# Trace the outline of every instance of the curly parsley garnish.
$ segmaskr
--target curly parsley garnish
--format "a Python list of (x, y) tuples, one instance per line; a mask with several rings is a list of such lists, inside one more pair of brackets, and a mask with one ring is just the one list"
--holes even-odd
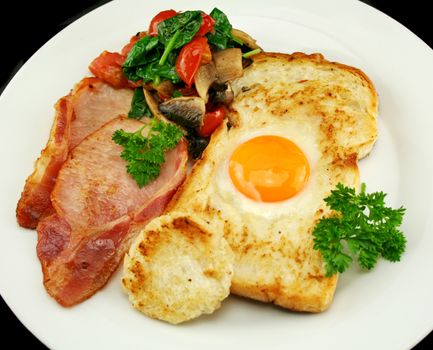
[(344, 272), (356, 257), (360, 266), (368, 270), (372, 269), (380, 256), (392, 262), (399, 261), (406, 246), (406, 239), (403, 234), (398, 228), (402, 222), (405, 208), (393, 209), (385, 206), (384, 200), (386, 195), (382, 192), (375, 192), (368, 195), (365, 191), (365, 183), (361, 187), (361, 192), (357, 195), (354, 189), (338, 184), (336, 189), (324, 200), (330, 208), (336, 212), (333, 216), (321, 219), (313, 230), (314, 242), (314, 249), (320, 251), (326, 267), (326, 276)]
[(148, 125), (145, 125), (135, 132), (131, 133), (127, 132), (122, 129), (115, 131), (112, 136), (112, 140), (117, 144), (121, 145), (124, 149), (121, 153), (121, 157), (127, 161), (127, 171), (135, 180), (140, 188), (141, 188), (157, 178), (159, 176), (161, 167), (165, 160), (165, 152), (175, 147), (178, 143), (183, 135), (182, 131), (175, 125), (152, 119), (150, 123), (150, 129), (147, 136), (143, 136), (142, 132)]

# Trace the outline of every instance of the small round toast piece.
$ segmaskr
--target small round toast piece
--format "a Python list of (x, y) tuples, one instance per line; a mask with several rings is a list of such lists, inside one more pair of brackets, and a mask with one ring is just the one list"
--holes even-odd
[(225, 240), (213, 226), (193, 214), (172, 213), (155, 218), (138, 236), (125, 257), (122, 284), (133, 306), (148, 316), (175, 324), (195, 318), (203, 314), (210, 314), (220, 307), (221, 301), (229, 295), (233, 269), (233, 255), (229, 246)]

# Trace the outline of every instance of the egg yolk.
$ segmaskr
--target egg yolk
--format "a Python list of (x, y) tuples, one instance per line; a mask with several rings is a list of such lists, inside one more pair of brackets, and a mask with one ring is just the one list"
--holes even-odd
[(253, 138), (242, 144), (234, 151), (229, 160), (229, 175), (235, 187), (246, 196), (256, 201), (273, 202), (285, 200), (290, 198), (302, 190), (309, 178), (310, 170), (308, 160), (300, 148), (293, 142), (283, 137), (270, 135), (266, 135)]

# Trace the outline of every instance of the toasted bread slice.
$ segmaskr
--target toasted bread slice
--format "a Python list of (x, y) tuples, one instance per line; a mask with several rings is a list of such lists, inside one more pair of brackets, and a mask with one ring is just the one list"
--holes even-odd
[(362, 159), (370, 152), (377, 138), (377, 119), (378, 102), (377, 93), (373, 84), (366, 74), (356, 68), (325, 60), (321, 54), (308, 55), (301, 53), (294, 53), (290, 55), (275, 53), (264, 53), (254, 56), (253, 64), (245, 70), (243, 77), (236, 80), (232, 85), (236, 97), (232, 107), (231, 122), (235, 124), (239, 123), (248, 125), (262, 123), (269, 123), (269, 119), (266, 114), (259, 113), (262, 108), (267, 108), (275, 119), (301, 118), (316, 119), (320, 121), (321, 133), (339, 149), (333, 149), (343, 157), (355, 154), (357, 159)]
[(171, 213), (155, 219), (142, 231), (131, 247), (129, 252), (125, 257), (123, 278), (122, 283), (133, 306), (148, 316), (176, 324), (206, 314), (211, 313), (220, 307), (221, 301), (229, 295), (233, 268), (233, 255), (226, 241), (212, 232), (221, 232), (194, 214)]
[[(194, 166), (191, 173), (174, 197), (166, 210), (192, 213), (212, 223), (220, 222), (214, 228), (222, 226), (224, 236), (235, 254), (234, 271), (231, 290), (235, 294), (267, 302), (271, 302), (286, 308), (299, 311), (319, 312), (328, 308), (332, 301), (339, 276), (326, 277), (324, 265), (319, 252), (313, 249), (312, 232), (317, 221), (330, 212), (323, 200), (339, 182), (351, 187), (358, 187), (359, 181), (358, 160), (370, 152), (377, 137), (377, 95), (373, 85), (366, 75), (358, 69), (326, 61), (321, 54), (308, 55), (297, 53), (291, 55), (264, 53), (254, 57), (252, 65), (245, 70), (243, 76), (232, 84), (235, 96), (229, 115), (229, 123), (223, 123), (213, 135), (202, 157)], [(260, 203), (250, 200), (237, 191), (227, 174), (228, 159), (236, 147), (245, 140), (261, 134), (275, 134), (292, 139), (304, 151), (310, 149), (311, 175), (307, 186), (295, 197), (280, 203)]]

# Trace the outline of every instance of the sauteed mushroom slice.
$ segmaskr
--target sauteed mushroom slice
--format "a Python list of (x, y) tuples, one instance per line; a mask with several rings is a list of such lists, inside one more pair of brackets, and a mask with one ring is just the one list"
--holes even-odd
[(205, 65), (201, 65), (198, 70), (195, 77), (195, 86), (198, 94), (204, 101), (206, 104), (208, 101), (208, 92), (210, 87), (216, 79), (216, 70), (215, 66), (213, 62)]
[(164, 98), (170, 98), (172, 95), (174, 90), (174, 86), (172, 82), (168, 80), (163, 80), (158, 84), (151, 83), (151, 87), (159, 93)]
[(202, 124), (203, 118), (205, 114), (205, 103), (203, 99), (199, 97), (192, 96), (190, 97), (180, 97), (171, 99), (160, 104), (159, 107), (160, 111), (168, 118), (173, 121), (182, 126), (190, 128), (194, 128), (198, 127)]
[(233, 36), (241, 40), (244, 44), (246, 46), (252, 49), (253, 50), (257, 49), (261, 49), (257, 44), (255, 39), (254, 39), (248, 34), (240, 30), (236, 29), (233, 28), (231, 33), (232, 35)]
[(158, 103), (152, 95), (152, 93), (145, 88), (143, 88), (145, 99), (151, 111), (153, 116), (157, 119), (166, 122), (168, 121), (165, 117), (160, 111), (158, 105)]
[(234, 97), (234, 93), (229, 83), (224, 83), (226, 84), (213, 84), (212, 88), (213, 88), (211, 100), (213, 104), (218, 105), (228, 105), (233, 101)]
[(242, 51), (238, 48), (231, 48), (223, 50), (214, 53), (213, 58), (216, 70), (217, 78), (216, 84), (222, 84), (228, 81), (233, 80), (242, 76), (243, 75), (242, 58)]

